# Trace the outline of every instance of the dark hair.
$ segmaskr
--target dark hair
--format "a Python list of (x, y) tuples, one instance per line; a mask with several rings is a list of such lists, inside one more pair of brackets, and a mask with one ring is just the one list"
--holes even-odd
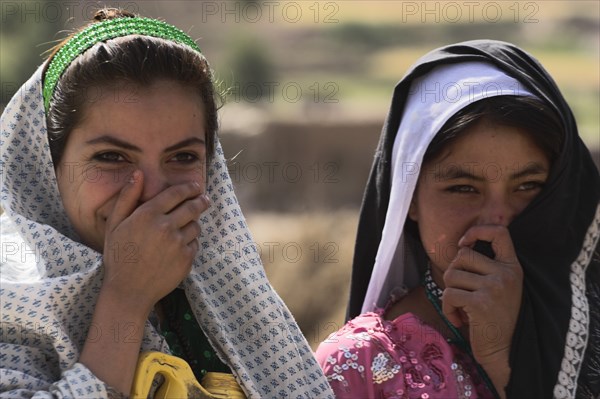
[[(215, 138), (218, 127), (217, 110), (217, 94), (214, 87), (212, 71), (204, 56), (188, 47), (172, 41), (147, 36), (131, 35), (97, 43), (78, 57), (68, 66), (58, 82), (51, 99), (47, 117), (48, 135), (51, 154), (55, 167), (59, 164), (70, 133), (81, 121), (92, 94), (129, 85), (136, 87), (146, 87), (157, 80), (165, 79), (179, 82), (197, 94), (204, 107), (206, 126), (207, 163), (214, 153)], [(132, 18), (136, 16), (122, 9), (106, 8), (97, 11), (91, 23), (117, 18)], [(46, 69), (54, 54), (70, 39), (68, 38), (55, 48), (46, 65)]]
[(485, 119), (495, 125), (506, 126), (523, 129), (546, 154), (551, 164), (557, 157), (561, 148), (564, 135), (564, 129), (557, 114), (547, 105), (534, 97), (518, 96), (496, 96), (475, 102), (459, 111), (448, 120), (436, 135), (429, 145), (424, 156), (423, 164), (437, 157), (442, 150), (462, 133), (480, 121)]
[[(464, 108), (452, 116), (443, 126), (430, 143), (424, 155), (422, 166), (436, 158), (449, 144), (455, 140), (465, 131), (479, 122), (485, 120), (497, 125), (513, 127), (523, 129), (545, 153), (552, 165), (560, 153), (564, 138), (564, 128), (556, 112), (548, 105), (534, 97), (518, 96), (496, 96), (475, 102)], [(404, 229), (413, 242), (420, 242), (417, 222), (407, 218)]]

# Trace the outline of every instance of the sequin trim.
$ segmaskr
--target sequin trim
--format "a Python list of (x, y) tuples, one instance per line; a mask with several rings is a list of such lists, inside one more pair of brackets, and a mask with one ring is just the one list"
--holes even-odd
[[(365, 330), (356, 332), (360, 327), (351, 321), (338, 332), (327, 338), (329, 343), (339, 342), (335, 351), (324, 360), (325, 375), (330, 383), (339, 384), (344, 392), (351, 394), (356, 382), (355, 377), (357, 372), (362, 384), (372, 384), (379, 397), (387, 399), (421, 398), (438, 397), (422, 390), (439, 392), (447, 388), (448, 379), (454, 380), (457, 392), (453, 397), (467, 399), (472, 397), (485, 396), (490, 393), (481, 379), (470, 374), (473, 370), (467, 364), (463, 365), (463, 361), (470, 361), (466, 355), (455, 353), (452, 365), (446, 369), (442, 368), (444, 356), (442, 349), (435, 343), (424, 344), (420, 349), (411, 349), (406, 345), (415, 337), (391, 331), (397, 329), (393, 323), (379, 319), (376, 325), (364, 326)], [(371, 348), (368, 358), (364, 351), (367, 346)]]
[(327, 362), (333, 366), (333, 373), (329, 373), (327, 376), (327, 381), (337, 381), (342, 382), (344, 386), (347, 386), (347, 383), (343, 375), (343, 373), (351, 369), (355, 370), (360, 373), (362, 378), (364, 379), (364, 372), (365, 368), (357, 362), (359, 356), (355, 353), (352, 353), (350, 349), (343, 346), (338, 349), (343, 353), (343, 357), (342, 362), (338, 362), (334, 357), (330, 356), (328, 357)]
[(454, 372), (457, 383), (457, 398), (462, 399), (469, 399), (473, 394), (473, 384), (470, 376), (463, 368), (459, 363), (451, 363), (451, 370)]
[(384, 352), (380, 352), (375, 357), (372, 362), (371, 369), (373, 376), (373, 382), (376, 384), (380, 384), (393, 378), (401, 370), (401, 366), (394, 362), (390, 355)]
[(600, 234), (600, 203), (597, 208), (595, 217), (586, 234), (581, 252), (571, 267), (571, 273), (570, 277), (572, 292), (572, 305), (571, 318), (567, 335), (564, 355), (556, 384), (554, 388), (554, 397), (559, 398), (575, 398), (578, 376), (582, 365), (589, 334), (589, 306), (586, 295), (586, 269), (590, 263), (593, 251), (597, 245)]

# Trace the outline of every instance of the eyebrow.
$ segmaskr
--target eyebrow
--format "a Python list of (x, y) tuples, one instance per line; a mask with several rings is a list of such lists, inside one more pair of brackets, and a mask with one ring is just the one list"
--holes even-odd
[(205, 141), (204, 140), (197, 137), (191, 137), (171, 146), (166, 148), (163, 152), (170, 152), (175, 150), (193, 145), (205, 145)]
[[(106, 144), (110, 144), (124, 149), (139, 152), (143, 151), (138, 147), (125, 141), (110, 135), (104, 135), (88, 141), (87, 140), (86, 144), (93, 145), (102, 143)], [(166, 148), (163, 152), (168, 152), (196, 144), (205, 145), (205, 141), (197, 137), (191, 137), (173, 145)]]
[[(452, 165), (444, 170), (437, 171), (434, 175), (434, 179), (445, 181), (449, 180), (468, 179), (480, 182), (486, 180), (484, 176), (475, 175), (469, 170), (472, 168), (465, 169), (456, 165)], [(530, 162), (525, 169), (510, 174), (508, 179), (513, 180), (522, 178), (526, 176), (544, 174), (548, 172), (546, 168), (537, 162)]]
[(533, 175), (539, 175), (543, 174), (548, 173), (548, 171), (545, 167), (540, 164), (536, 162), (530, 162), (526, 168), (519, 172), (516, 172), (510, 175), (510, 178), (514, 180), (514, 179), (518, 179), (526, 176)]
[(447, 168), (439, 170), (434, 173), (434, 178), (439, 181), (440, 180), (444, 181), (449, 180), (467, 179), (479, 181), (484, 181), (485, 179), (483, 177), (477, 176), (459, 166), (452, 165)]

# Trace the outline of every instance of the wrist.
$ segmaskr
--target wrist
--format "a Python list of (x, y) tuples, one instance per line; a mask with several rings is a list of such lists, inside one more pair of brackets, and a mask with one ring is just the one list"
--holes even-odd
[(112, 319), (119, 319), (123, 321), (140, 322), (144, 323), (152, 309), (154, 305), (153, 301), (149, 299), (127, 293), (123, 293), (122, 290), (114, 289), (109, 285), (103, 284), (99, 294), (96, 306), (96, 310), (103, 309), (110, 314)]
[(505, 348), (482, 356), (481, 355), (476, 359), (479, 364), (483, 366), (496, 367), (504, 367), (509, 368), (509, 356), (510, 352), (509, 348)]
[(146, 321), (150, 310), (147, 305), (132, 301), (130, 297), (116, 295), (110, 286), (103, 286), (97, 299), (92, 320), (85, 343), (81, 351), (79, 362), (83, 364), (95, 375), (109, 386), (121, 393), (127, 394), (130, 390), (144, 333)]
[(509, 350), (501, 350), (477, 361), (485, 371), (493, 384), (500, 398), (505, 398), (506, 396), (505, 389), (508, 384), (511, 372), (511, 369), (509, 363)]

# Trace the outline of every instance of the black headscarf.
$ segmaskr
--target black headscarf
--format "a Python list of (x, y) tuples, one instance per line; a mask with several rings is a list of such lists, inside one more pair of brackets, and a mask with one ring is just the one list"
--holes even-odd
[[(572, 316), (572, 263), (585, 252), (597, 251), (594, 240), (590, 241), (590, 226), (599, 222), (595, 218), (600, 196), (600, 176), (587, 148), (579, 137), (573, 114), (553, 80), (537, 60), (512, 44), (488, 40), (477, 40), (447, 46), (430, 52), (417, 62), (395, 88), (390, 110), (385, 122), (362, 203), (353, 266), (348, 314), (348, 319), (360, 314), (382, 235), (390, 196), (392, 151), (396, 134), (403, 116), (403, 110), (413, 80), (428, 73), (432, 68), (445, 64), (479, 61), (490, 63), (520, 82), (533, 94), (552, 106), (560, 117), (565, 133), (563, 148), (554, 164), (542, 193), (510, 224), (509, 229), (517, 254), (524, 271), (523, 297), (510, 355), (511, 377), (506, 391), (509, 398), (552, 398), (565, 353), (566, 338)], [(592, 342), (588, 341), (587, 349), (582, 343), (586, 361), (580, 373), (590, 373)], [(594, 261), (586, 263), (589, 278), (597, 279), (599, 264), (597, 255)], [(592, 310), (599, 309), (598, 298), (588, 295), (589, 305)], [(588, 288), (594, 284), (588, 281)]]

